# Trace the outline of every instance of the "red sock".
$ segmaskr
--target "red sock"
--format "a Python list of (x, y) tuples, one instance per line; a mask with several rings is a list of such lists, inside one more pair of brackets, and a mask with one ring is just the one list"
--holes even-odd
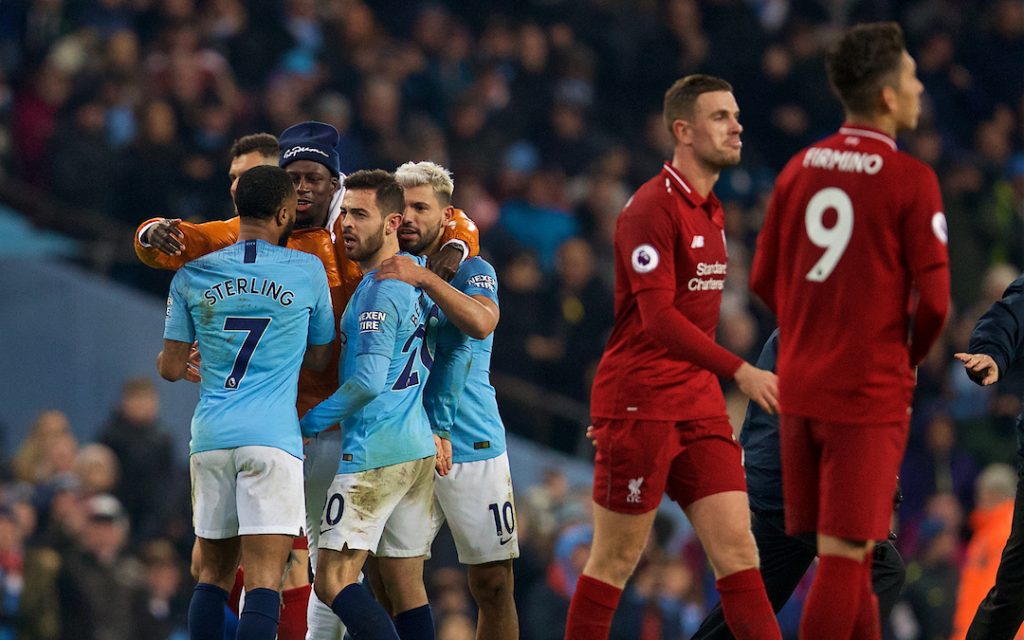
[(618, 588), (586, 575), (581, 575), (578, 579), (575, 592), (570, 605), (566, 626), (565, 640), (607, 640), (611, 624), (622, 590)]
[(730, 630), (737, 640), (781, 640), (781, 633), (774, 612), (768, 599), (759, 570), (752, 568), (721, 577), (716, 583), (716, 587), (720, 594), (723, 613)]
[(831, 640), (849, 640), (852, 636), (855, 624), (858, 618), (863, 587), (863, 563), (837, 556), (823, 555), (820, 559), (819, 565), (806, 601), (801, 621), (799, 637), (803, 640), (819, 640), (827, 638)]
[(307, 630), (307, 605), (311, 592), (311, 585), (307, 585), (287, 590), (282, 593), (283, 603), (278, 629), (278, 640), (304, 640)]
[(873, 591), (872, 578), (873, 553), (869, 553), (862, 569), (863, 574), (860, 605), (852, 637), (858, 640), (881, 640), (881, 628), (877, 597)]

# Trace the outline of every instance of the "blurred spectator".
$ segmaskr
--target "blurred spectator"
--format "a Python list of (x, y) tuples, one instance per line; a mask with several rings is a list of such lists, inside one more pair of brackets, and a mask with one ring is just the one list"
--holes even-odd
[(901, 510), (905, 517), (912, 518), (919, 514), (927, 498), (937, 493), (953, 493), (965, 507), (973, 503), (974, 482), (977, 471), (971, 455), (963, 449), (957, 447), (955, 426), (950, 416), (941, 410), (934, 412), (926, 426), (921, 446), (908, 451), (901, 468), (900, 479), (904, 500)]
[(143, 624), (146, 611), (143, 569), (139, 562), (125, 553), (129, 530), (128, 516), (118, 500), (112, 494), (93, 496), (86, 504), (87, 520), (80, 539), (80, 549), (66, 556), (58, 577), (61, 623), (61, 640), (121, 640), (134, 637)]
[(565, 623), (568, 613), (568, 609), (578, 576), (582, 571), (590, 552), (593, 530), (590, 524), (577, 524), (567, 528), (560, 533), (554, 545), (553, 557), (548, 567), (546, 581), (536, 584), (521, 607), (523, 612), (520, 622), (523, 637), (533, 640), (561, 640), (565, 634)]
[(114, 452), (108, 447), (102, 444), (93, 443), (84, 446), (79, 450), (74, 462), (74, 474), (77, 478), (82, 496), (86, 498), (97, 495), (111, 493), (118, 484), (120, 473), (120, 466)]
[(150, 378), (135, 378), (126, 381), (122, 389), (119, 405), (99, 436), (99, 441), (114, 451), (121, 468), (121, 478), (114, 493), (119, 497), (130, 516), (136, 539), (145, 539), (156, 534), (164, 514), (162, 506), (170, 500), (169, 491), (179, 485), (168, 481), (167, 472), (175, 468), (172, 439), (159, 421), (160, 401), (154, 384)]
[(127, 222), (136, 223), (149, 217), (174, 217), (192, 215), (203, 212), (189, 212), (180, 210), (181, 175), (185, 152), (181, 142), (181, 135), (177, 117), (170, 103), (157, 100), (146, 104), (141, 108), (139, 139), (126, 150), (124, 168), (118, 188), (118, 217)]
[(54, 64), (48, 63), (40, 66), (27, 75), (29, 85), (26, 90), (17, 91), (14, 100), (11, 130), (14, 145), (15, 171), (26, 183), (41, 187), (48, 185), (50, 177), (48, 158), (46, 153), (50, 139), (56, 129), (59, 111), (70, 97), (72, 89), (72, 79)]
[(109, 162), (114, 150), (109, 144), (105, 129), (107, 112), (98, 96), (86, 95), (67, 105), (64, 121), (59, 123), (49, 145), (48, 155), (51, 160), (52, 189), (55, 195), (72, 205), (100, 211), (111, 211), (118, 176), (116, 163)]
[(928, 519), (920, 527), (920, 548), (915, 560), (908, 564), (904, 596), (909, 619), (904, 624), (912, 628), (900, 637), (911, 637), (923, 640), (947, 640), (952, 629), (952, 618), (958, 586), (957, 545), (957, 532), (948, 528), (940, 519)]
[(1004, 464), (994, 464), (985, 468), (977, 479), (976, 508), (969, 518), (972, 532), (961, 574), (951, 640), (961, 640), (966, 637), (967, 630), (980, 603), (994, 584), (1001, 555), (1011, 529), (1017, 482), (1017, 474), (1011, 466)]
[(32, 426), (26, 438), (16, 453), (12, 462), (12, 471), (17, 479), (34, 484), (39, 484), (51, 479), (57, 474), (71, 471), (77, 443), (71, 431), (67, 417), (62, 412), (55, 410), (46, 410), (41, 413)]
[[(593, 376), (602, 354), (607, 335), (613, 323), (613, 299), (606, 284), (597, 275), (594, 254), (590, 244), (582, 239), (574, 238), (566, 241), (558, 249), (556, 260), (556, 275), (541, 299), (540, 313), (533, 316), (538, 332), (527, 337), (526, 347), (528, 354), (542, 366), (545, 388), (583, 402), (588, 401)], [(573, 451), (579, 435), (568, 425), (560, 433), (568, 432), (562, 442), (551, 442), (555, 447), (564, 451)]]
[(544, 169), (531, 174), (527, 179), (525, 192), (521, 198), (508, 201), (501, 208), (499, 224), (521, 246), (536, 252), (541, 268), (548, 272), (553, 268), (558, 247), (567, 239), (576, 235), (579, 230), (578, 222), (568, 211), (562, 195), (562, 186), (566, 176), (558, 169)]
[(171, 543), (167, 540), (157, 539), (145, 545), (142, 550), (141, 557), (145, 572), (145, 588), (147, 597), (143, 628), (136, 631), (137, 635), (155, 640), (167, 640), (178, 637), (184, 637), (187, 632), (186, 618), (190, 594), (185, 587), (182, 563)]

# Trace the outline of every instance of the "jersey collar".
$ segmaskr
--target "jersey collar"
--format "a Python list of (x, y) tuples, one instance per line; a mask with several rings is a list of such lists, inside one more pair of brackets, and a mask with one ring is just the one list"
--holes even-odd
[(694, 208), (703, 210), (717, 225), (724, 228), (724, 213), (720, 202), (713, 191), (709, 192), (708, 197), (704, 198), (690, 185), (679, 171), (669, 163), (665, 161), (662, 173), (667, 188), (674, 189)]
[(866, 138), (877, 141), (886, 145), (893, 151), (897, 151), (897, 145), (892, 136), (878, 129), (858, 124), (844, 124), (838, 131), (839, 135), (854, 136)]

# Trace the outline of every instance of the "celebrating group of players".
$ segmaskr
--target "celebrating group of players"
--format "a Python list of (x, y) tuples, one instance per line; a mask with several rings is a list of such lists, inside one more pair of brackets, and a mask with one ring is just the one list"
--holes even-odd
[[(238, 624), (237, 638), (305, 637), (341, 640), (346, 630), (354, 638), (433, 638), (433, 622), (423, 583), (423, 561), (443, 521), (448, 520), (478, 605), (481, 634), (498, 639), (519, 637), (512, 594), (512, 559), (518, 555), (513, 496), (503, 428), (488, 377), (492, 334), (498, 320), (497, 283), (493, 268), (477, 254), (476, 227), (451, 205), (453, 185), (449, 172), (432, 162), (406, 163), (393, 173), (379, 169), (340, 176), (335, 130), (324, 123), (306, 122), (288, 128), (278, 140), (264, 133), (242, 138), (234, 146), (230, 177), (237, 218), (198, 225), (160, 219), (143, 222), (135, 239), (139, 258), (153, 267), (177, 269), (171, 285), (159, 372), (168, 380), (199, 380), (201, 397), (193, 419), (190, 457), (198, 582), (188, 611), (191, 639), (223, 639), (226, 603), (240, 562), (244, 569), (244, 600)], [(309, 595), (306, 563), (298, 563), (284, 595), (286, 619), (279, 622), (282, 576), (304, 526), (314, 572), (313, 598), (288, 616), (289, 591)], [(369, 552), (376, 557), (376, 600), (361, 583), (361, 570)], [(452, 284), (425, 268), (428, 259)]]
[[(740, 162), (742, 128), (732, 87), (721, 78), (699, 75), (683, 77), (665, 93), (664, 120), (674, 139), (673, 158), (628, 201), (615, 232), (615, 324), (594, 382), (590, 436), (596, 445), (593, 548), (572, 596), (566, 639), (606, 639), (623, 588), (641, 556), (663, 493), (683, 507), (713, 566), (722, 603), (697, 634), (700, 638), (780, 639), (775, 616), (816, 554), (820, 561), (799, 630), (806, 640), (880, 639), (879, 599), (885, 610), (902, 580), (902, 564), (887, 540), (897, 476), (907, 439), (916, 367), (942, 330), (950, 298), (946, 227), (936, 177), (929, 167), (897, 150), (895, 134), (917, 126), (922, 88), (898, 25), (881, 22), (848, 29), (827, 57), (828, 75), (845, 108), (846, 121), (837, 133), (794, 155), (776, 182), (753, 262), (751, 288), (777, 316), (779, 328), (755, 368), (714, 342), (728, 259), (722, 205), (711, 191), (721, 171)], [(433, 622), (423, 583), (423, 561), (442, 522), (448, 519), (479, 610), (478, 639), (518, 638), (511, 561), (518, 555), (513, 497), (504, 434), (488, 375), (492, 332), (499, 318), (495, 271), (477, 253), (476, 227), (451, 204), (453, 185), (449, 171), (428, 161), (340, 176), (333, 128), (308, 121), (287, 129), (278, 141), (265, 133), (240, 139), (233, 150), (231, 191), (239, 217), (200, 225), (160, 219), (143, 222), (135, 242), (140, 258), (153, 267), (175, 269), (158, 369), (167, 380), (198, 379), (202, 390), (192, 425), (191, 462), (198, 581), (188, 614), (192, 639), (222, 639), (225, 603), (241, 561), (245, 592), (237, 638), (272, 638), (279, 632), (282, 575), (304, 525), (315, 579), (305, 622), (311, 639), (330, 638), (433, 638)], [(718, 378), (731, 379), (752, 400), (742, 438), (748, 461), (733, 436)], [(989, 385), (1017, 356), (1018, 340), (993, 359), (984, 352), (959, 355), (974, 378)], [(369, 553), (374, 557), (372, 596), (360, 579)], [(290, 583), (309, 593), (305, 564)]]

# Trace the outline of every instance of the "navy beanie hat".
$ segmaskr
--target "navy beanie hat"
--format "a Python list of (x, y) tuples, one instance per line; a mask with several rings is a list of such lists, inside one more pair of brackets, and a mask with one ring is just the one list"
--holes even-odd
[(279, 164), (282, 168), (294, 161), (301, 160), (308, 160), (322, 164), (336, 177), (340, 175), (340, 159), (335, 147), (339, 138), (337, 130), (331, 125), (316, 121), (306, 121), (287, 128), (279, 137), (281, 152)]

